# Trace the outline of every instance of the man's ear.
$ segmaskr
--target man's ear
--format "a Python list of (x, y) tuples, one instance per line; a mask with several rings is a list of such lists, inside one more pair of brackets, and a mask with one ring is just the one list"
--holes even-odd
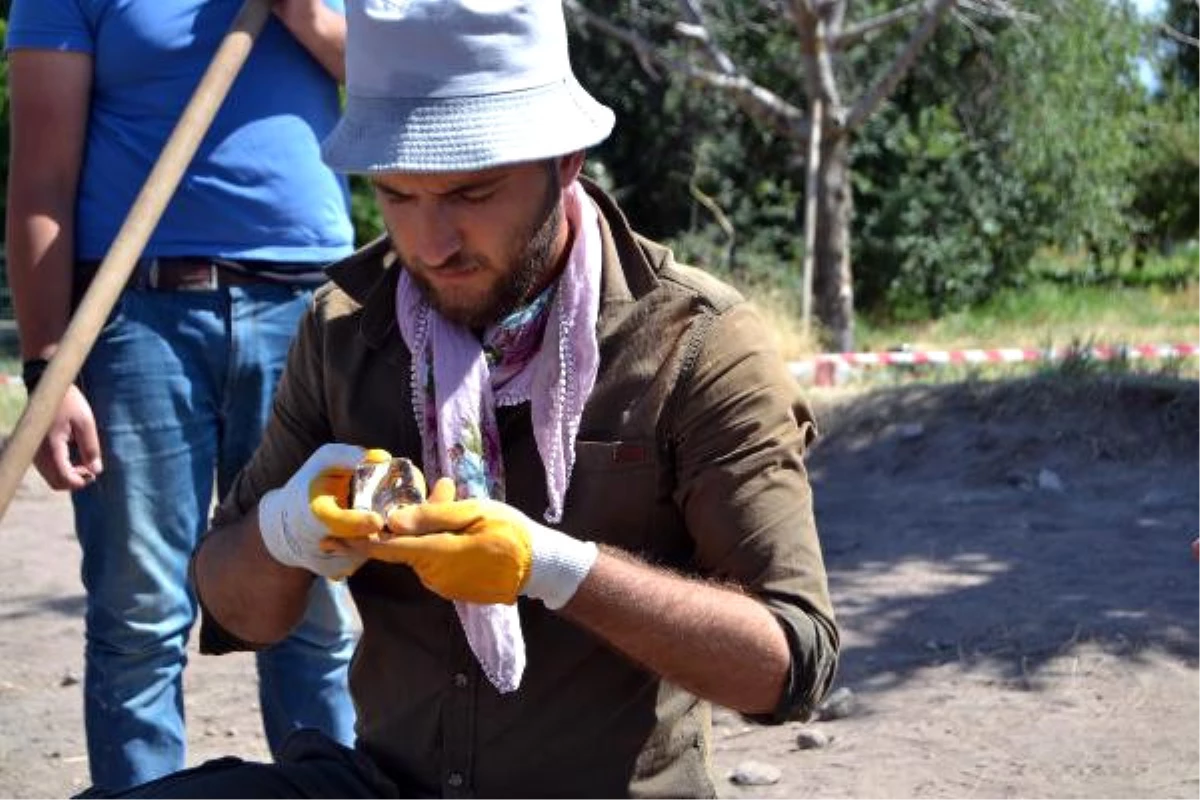
[(582, 169), (585, 157), (585, 152), (581, 150), (557, 158), (557, 173), (560, 187), (564, 189), (571, 185), (578, 177)]

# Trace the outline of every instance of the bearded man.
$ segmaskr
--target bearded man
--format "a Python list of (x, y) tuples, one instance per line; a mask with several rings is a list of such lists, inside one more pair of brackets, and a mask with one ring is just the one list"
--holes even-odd
[[(343, 748), (311, 731), (297, 732), (274, 765), (224, 760), (142, 787), (143, 796), (715, 796), (710, 760), (711, 703), (771, 724), (810, 714), (832, 682), (839, 647), (803, 459), (816, 425), (760, 319), (738, 293), (634, 232), (612, 199), (582, 176), (586, 150), (609, 136), (614, 116), (579, 85), (570, 70), (561, 4), (547, 0), (472, 3), (465, 0), (357, 0), (347, 4), (348, 103), (322, 152), (330, 167), (372, 179), (389, 234), (336, 266), (299, 331), (264, 440), (224, 501), (192, 564), (205, 619), (201, 646), (208, 652), (264, 647), (288, 633), (314, 576), (347, 577), (363, 623), (349, 683), (359, 711), (356, 748)], [(433, 487), (426, 502), (381, 512), (351, 506), (347, 486), (360, 462), (397, 456), (418, 464)]]

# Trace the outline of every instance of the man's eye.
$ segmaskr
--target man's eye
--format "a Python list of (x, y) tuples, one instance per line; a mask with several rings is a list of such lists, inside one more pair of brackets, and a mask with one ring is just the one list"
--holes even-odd
[(470, 203), (481, 203), (486, 201), (494, 195), (494, 190), (490, 189), (481, 189), (479, 190), (471, 190), (459, 192), (458, 197), (465, 202)]

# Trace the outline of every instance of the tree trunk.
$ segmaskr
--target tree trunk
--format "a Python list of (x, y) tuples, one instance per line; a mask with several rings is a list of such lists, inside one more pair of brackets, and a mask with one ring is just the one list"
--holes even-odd
[(837, 134), (823, 142), (818, 187), (814, 288), (816, 316), (821, 325), (821, 336), (824, 346), (834, 351), (847, 352), (854, 350), (854, 305), (852, 276), (849, 252), (849, 234), (853, 205), (849, 158), (849, 136)]

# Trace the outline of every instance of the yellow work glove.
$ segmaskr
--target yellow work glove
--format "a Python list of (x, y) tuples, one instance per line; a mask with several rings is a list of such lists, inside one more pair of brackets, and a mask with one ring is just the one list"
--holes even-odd
[(454, 484), (444, 477), (438, 481), (425, 504), (405, 506), (391, 512), (388, 518), (389, 539), (346, 541), (347, 548), (373, 559), (411, 566), (425, 586), (446, 599), (485, 604), (498, 603), (512, 604), (520, 594), (542, 600), (550, 609), (560, 608), (569, 601), (595, 561), (597, 550), (594, 543), (581, 541), (536, 523), (511, 506), (491, 499), (454, 500)]
[(285, 565), (307, 569), (317, 574), (332, 578), (343, 578), (359, 567), (364, 559), (356, 554), (339, 552), (321, 544), (330, 535), (367, 537), (384, 529), (384, 520), (377, 512), (348, 508), (350, 487), (356, 466), (363, 460), (387, 460), (391, 457), (386, 451), (365, 449), (345, 444), (325, 444), (316, 451), (284, 486), (266, 493), (260, 501), (258, 509), (259, 529), (266, 548), (274, 559)]

